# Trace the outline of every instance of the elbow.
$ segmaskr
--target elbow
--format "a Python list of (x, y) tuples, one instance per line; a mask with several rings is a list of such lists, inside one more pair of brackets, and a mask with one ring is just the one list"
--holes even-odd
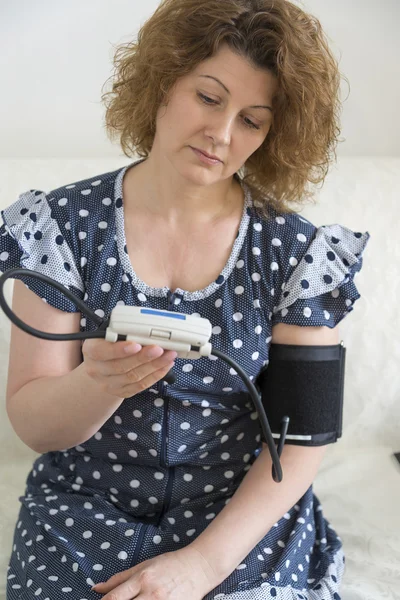
[(14, 414), (13, 407), (12, 397), (7, 399), (6, 404), (6, 412), (11, 426), (16, 436), (20, 439), (22, 443), (35, 452), (39, 454), (43, 454), (46, 450), (42, 449), (38, 441), (30, 438), (29, 435), (29, 429), (27, 430), (22, 423), (20, 428), (18, 416)]

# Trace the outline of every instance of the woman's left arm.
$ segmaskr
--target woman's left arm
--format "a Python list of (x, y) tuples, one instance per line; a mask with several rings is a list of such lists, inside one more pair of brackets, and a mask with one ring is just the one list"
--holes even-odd
[[(199, 551), (216, 573), (217, 585), (223, 581), (241, 562), (268, 532), (273, 525), (301, 498), (313, 482), (326, 450), (327, 446), (307, 447), (285, 444), (282, 454), (280, 458), (283, 471), (283, 480), (277, 484), (272, 478), (272, 461), (267, 445), (263, 443), (263, 449), (253, 464), (229, 502), (207, 527), (188, 547)], [(331, 345), (339, 343), (339, 328), (317, 327), (303, 327), (279, 323), (273, 327), (272, 343), (307, 345)]]
[(282, 482), (276, 483), (271, 477), (272, 462), (268, 448), (264, 447), (229, 502), (207, 527), (187, 548), (197, 549), (210, 565), (215, 573), (218, 585), (232, 572), (268, 532), (273, 525), (302, 497), (314, 480), (327, 446), (308, 447), (285, 445), (281, 457), (281, 462), (284, 475)]

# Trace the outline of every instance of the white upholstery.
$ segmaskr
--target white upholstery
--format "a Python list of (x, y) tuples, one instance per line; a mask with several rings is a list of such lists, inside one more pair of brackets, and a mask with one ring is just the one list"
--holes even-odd
[[(330, 446), (315, 482), (315, 491), (322, 503), (325, 515), (343, 540), (347, 563), (342, 591), (342, 600), (400, 599), (400, 467), (391, 456), (394, 451), (400, 451), (400, 381), (398, 375), (400, 355), (400, 312), (398, 306), (400, 295), (399, 263), (400, 259), (398, 190), (400, 182), (400, 158), (340, 158), (329, 174), (324, 186), (317, 194), (318, 205), (305, 208), (300, 213), (317, 225), (339, 223), (357, 231), (369, 231), (371, 238), (365, 252), (363, 268), (355, 281), (361, 296), (351, 313), (339, 325), (347, 350), (345, 390), (344, 433), (339, 443)], [(24, 445), (11, 428), (5, 409), (5, 398), (10, 328), (10, 321), (0, 309), (0, 392), (1, 396), (0, 437), (1, 452), (0, 459), (0, 600), (5, 600), (6, 569), (12, 548), (12, 538), (19, 507), (18, 496), (23, 493), (26, 478), (36, 454)], [(48, 191), (68, 183), (116, 169), (134, 161), (124, 157), (120, 159), (92, 160), (0, 160), (0, 210), (9, 205), (24, 191), (34, 188)], [(10, 304), (13, 283), (8, 281), (7, 298)]]

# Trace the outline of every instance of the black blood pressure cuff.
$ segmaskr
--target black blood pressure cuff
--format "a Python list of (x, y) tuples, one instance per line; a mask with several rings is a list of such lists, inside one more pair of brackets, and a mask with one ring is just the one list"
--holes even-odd
[(342, 343), (337, 345), (309, 346), (274, 344), (270, 346), (268, 365), (260, 373), (255, 382), (274, 438), (279, 439), (282, 426), (282, 417), (289, 416), (289, 423), (286, 436), (286, 443), (305, 446), (318, 446), (336, 442), (342, 436), (343, 403), (346, 347)]

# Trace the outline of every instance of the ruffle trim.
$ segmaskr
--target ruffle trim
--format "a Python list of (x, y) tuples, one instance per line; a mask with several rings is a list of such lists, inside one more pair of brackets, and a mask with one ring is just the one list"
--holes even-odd
[[(59, 282), (71, 291), (78, 290), (84, 294), (84, 285), (76, 264), (74, 255), (52, 214), (51, 206), (47, 200), (45, 192), (38, 190), (31, 190), (21, 194), (13, 204), (0, 212), (4, 224), (0, 226), (0, 267), (2, 271), (20, 267), (39, 272)], [(27, 280), (29, 284), (35, 280), (30, 277)]]
[(330, 292), (339, 293), (337, 289), (349, 282), (353, 283), (352, 302), (360, 296), (353, 282), (355, 274), (361, 270), (363, 253), (370, 237), (369, 232), (362, 233), (356, 232), (338, 224), (320, 226), (299, 264), (294, 256), (290, 259), (292, 264), (295, 268), (288, 280), (283, 286), (279, 304), (273, 309), (274, 313), (286, 309), (298, 300), (316, 297)]

